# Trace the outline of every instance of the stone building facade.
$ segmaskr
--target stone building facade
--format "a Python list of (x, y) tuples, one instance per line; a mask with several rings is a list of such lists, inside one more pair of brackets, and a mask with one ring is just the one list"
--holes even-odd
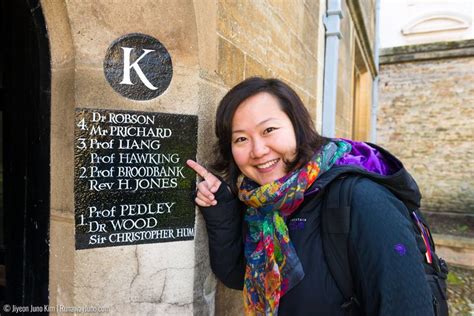
[[(334, 135), (368, 140), (371, 128), (370, 119), (372, 82), (378, 72), (375, 60), (375, 0), (359, 1), (328, 1), (336, 10), (329, 11), (324, 0), (259, 1), (202, 0), (155, 1), (28, 0), (16, 5), (2, 2), (2, 33), (14, 50), (1, 49), (2, 98), (17, 106), (5, 110), (2, 120), (8, 128), (2, 140), (5, 148), (5, 224), (24, 232), (23, 237), (13, 237), (13, 230), (5, 241), (6, 303), (56, 306), (49, 313), (59, 313), (57, 306), (102, 308), (114, 314), (156, 314), (179, 315), (240, 314), (241, 294), (217, 285), (209, 267), (206, 230), (201, 216), (196, 210), (193, 240), (82, 249), (77, 249), (77, 208), (81, 201), (75, 193), (78, 182), (77, 144), (78, 109), (102, 111), (134, 111), (194, 116), (198, 119), (197, 160), (206, 165), (212, 158), (214, 115), (219, 100), (233, 84), (252, 76), (277, 77), (290, 84), (303, 99), (319, 131), (326, 124), (321, 115), (329, 107), (335, 107)], [(168, 51), (172, 61), (172, 81), (160, 96), (146, 100), (128, 98), (115, 91), (104, 74), (105, 57), (111, 45), (128, 34), (143, 34), (158, 40)], [(325, 65), (333, 56), (325, 54), (327, 36), (335, 36), (339, 41), (334, 79), (337, 87), (336, 98), (325, 103)], [(29, 134), (23, 138), (7, 138), (21, 122)], [(329, 15), (340, 17), (333, 33), (327, 33)], [(139, 74), (138, 58), (122, 67)], [(14, 178), (28, 181), (15, 184), (23, 194), (9, 192)], [(26, 82), (29, 86), (27, 94), (21, 88)], [(25, 62), (25, 68), (12, 67)]]
[(474, 131), (472, 121), (474, 92), (472, 83), (474, 78), (473, 65), (474, 59), (473, 2), (463, 0), (430, 2), (419, 0), (388, 1), (384, 0), (381, 3), (381, 36), (379, 101), (377, 131), (377, 141), (397, 154), (412, 173), (420, 186), (423, 197), (422, 206), (425, 211), (450, 214), (474, 214), (474, 192), (472, 150)]
[(419, 185), (423, 196), (422, 210), (433, 212), (466, 213), (474, 214), (474, 162), (472, 158), (474, 154), (474, 126), (473, 122), (474, 112), (474, 39), (464, 41), (413, 45), (384, 49), (381, 56), (380, 95), (378, 118), (378, 142), (386, 146), (402, 159), (405, 165), (412, 173)]

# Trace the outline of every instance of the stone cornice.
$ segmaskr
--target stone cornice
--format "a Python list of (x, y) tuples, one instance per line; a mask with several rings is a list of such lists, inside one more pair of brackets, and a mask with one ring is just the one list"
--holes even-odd
[(380, 64), (386, 64), (435, 59), (450, 58), (474, 56), (474, 39), (470, 39), (468, 40), (430, 43), (404, 46), (381, 49), (380, 54)]

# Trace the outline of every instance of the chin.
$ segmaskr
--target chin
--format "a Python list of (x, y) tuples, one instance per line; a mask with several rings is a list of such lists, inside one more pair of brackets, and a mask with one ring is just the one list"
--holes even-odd
[(260, 180), (253, 180), (257, 183), (262, 186), (273, 182), (276, 181), (285, 176), (285, 174), (284, 174), (280, 176), (275, 176), (270, 178), (270, 177)]

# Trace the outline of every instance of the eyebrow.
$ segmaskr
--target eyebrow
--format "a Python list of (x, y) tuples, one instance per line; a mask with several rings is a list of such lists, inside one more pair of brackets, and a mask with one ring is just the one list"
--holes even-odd
[[(268, 121), (277, 120), (279, 119), (277, 118), (269, 117), (271, 118), (268, 118), (258, 123), (257, 126), (263, 125), (264, 124), (268, 122)], [(245, 132), (245, 130), (234, 130), (233, 129), (232, 134), (234, 133)]]

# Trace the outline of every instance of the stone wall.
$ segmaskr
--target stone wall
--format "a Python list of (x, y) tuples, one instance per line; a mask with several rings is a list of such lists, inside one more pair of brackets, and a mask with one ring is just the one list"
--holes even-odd
[(387, 148), (400, 158), (418, 182), (423, 195), (422, 210), (437, 212), (464, 212), (474, 214), (474, 131), (473, 119), (474, 115), (474, 66), (473, 41), (465, 41), (461, 43), (438, 43), (425, 45), (402, 47), (396, 49), (382, 51), (382, 59), (386, 64), (381, 65), (380, 74), (380, 96), (377, 127), (378, 143)]
[[(106, 308), (111, 314), (160, 314), (175, 315), (208, 314), (214, 305), (205, 303), (204, 282), (211, 274), (207, 257), (206, 239), (201, 218), (196, 219), (196, 235), (194, 241), (187, 241), (79, 250), (75, 250), (74, 197), (74, 116), (76, 108), (131, 110), (199, 115), (200, 119), (199, 148), (206, 148), (207, 138), (202, 136), (208, 129), (206, 122), (208, 111), (205, 106), (211, 92), (204, 93), (199, 77), (200, 59), (198, 44), (197, 20), (193, 1), (181, 0), (165, 6), (154, 1), (142, 1), (117, 5), (117, 1), (63, 1), (43, 0), (41, 5), (46, 21), (51, 49), (52, 72), (51, 93), (51, 211), (50, 234), (50, 275), (49, 294), (51, 306), (88, 307)], [(103, 63), (106, 51), (114, 40), (127, 33), (144, 33), (157, 39), (169, 50), (173, 63), (173, 79), (170, 86), (160, 97), (147, 101), (136, 101), (125, 98), (113, 90), (104, 77)]]
[(365, 30), (368, 41), (370, 44), (369, 46), (373, 53), (375, 49), (375, 12), (376, 0), (367, 0), (365, 1), (357, 1), (359, 5), (359, 9), (361, 18), (363, 22), (363, 29)]
[(361, 140), (368, 140), (370, 130), (369, 117), (370, 119), (372, 79), (376, 74), (376, 69), (374, 63), (373, 49), (374, 41), (374, 19), (375, 15), (374, 6), (374, 1), (341, 1), (342, 7), (343, 17), (341, 21), (341, 28), (342, 38), (340, 42), (339, 53), (339, 61), (337, 90), (336, 121), (336, 137), (354, 138)]
[[(41, 3), (47, 25), (50, 42), (51, 58), (51, 189), (50, 199), (51, 207), (50, 232), (50, 267), (49, 271), (50, 305), (55, 306), (59, 305), (74, 306), (74, 202), (73, 197), (74, 175), (74, 128), (74, 81), (75, 55), (70, 26), (65, 3), (51, 0)], [(55, 24), (54, 28), (48, 27)]]
[(257, 1), (244, 1), (218, 0), (217, 8), (218, 73), (224, 84), (229, 87), (246, 78), (257, 75), (267, 77), (276, 77), (282, 79), (288, 83), (296, 90), (311, 113), (313, 120), (316, 120), (316, 111), (318, 80), (319, 67), (318, 62), (318, 33), (321, 22), (320, 20), (319, 1), (315, 0), (309, 1), (305, 0), (285, 1), (272, 0), (267, 2)]

